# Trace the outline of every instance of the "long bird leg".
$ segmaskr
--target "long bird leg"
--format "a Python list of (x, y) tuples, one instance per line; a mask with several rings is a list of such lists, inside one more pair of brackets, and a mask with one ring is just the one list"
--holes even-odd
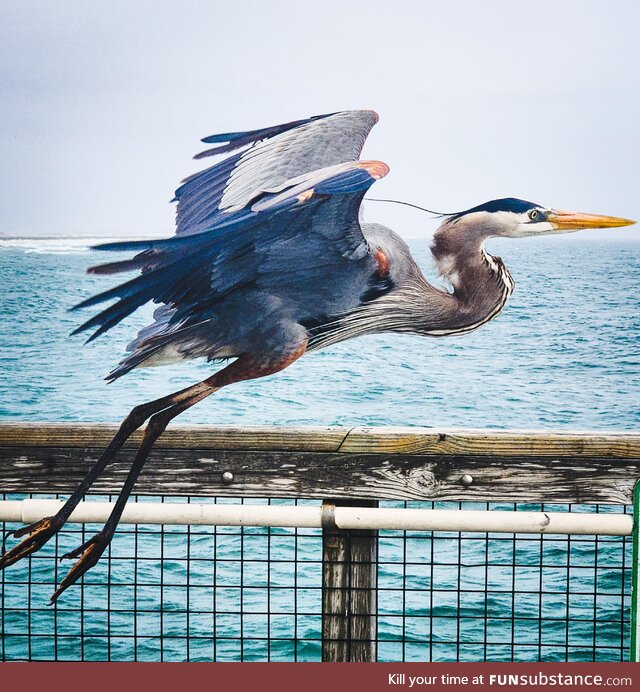
[(243, 380), (252, 379), (276, 373), (289, 365), (302, 355), (306, 349), (306, 341), (299, 348), (287, 354), (286, 358), (259, 363), (251, 356), (243, 356), (216, 374), (191, 388), (189, 392), (173, 405), (152, 415), (144, 431), (142, 440), (131, 468), (109, 518), (101, 531), (76, 549), (64, 555), (60, 559), (79, 557), (52, 596), (50, 603), (54, 603), (61, 593), (74, 583), (86, 572), (97, 563), (112, 539), (129, 496), (154, 444), (173, 418), (226, 385)]
[(152, 416), (143, 434), (143, 438), (136, 454), (134, 461), (112, 511), (105, 525), (101, 531), (77, 548), (63, 555), (60, 559), (79, 558), (62, 581), (51, 598), (50, 604), (54, 603), (63, 591), (73, 584), (87, 571), (96, 564), (111, 541), (127, 501), (137, 479), (142, 470), (152, 446), (165, 429), (172, 418), (215, 391), (212, 389), (191, 400), (173, 406)]
[(156, 400), (139, 405), (132, 409), (103, 453), (70, 497), (56, 514), (19, 529), (9, 535), (16, 537), (27, 537), (0, 557), (0, 570), (41, 549), (63, 526), (79, 502), (109, 463), (111, 462), (127, 440), (152, 415), (188, 399), (205, 384), (199, 383)]

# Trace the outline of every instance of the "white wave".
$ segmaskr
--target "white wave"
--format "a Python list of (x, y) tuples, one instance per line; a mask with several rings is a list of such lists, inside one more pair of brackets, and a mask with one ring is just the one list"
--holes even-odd
[(84, 254), (90, 251), (91, 246), (107, 242), (113, 242), (121, 240), (137, 240), (146, 238), (118, 237), (73, 237), (69, 238), (0, 238), (0, 250), (4, 248), (21, 249), (26, 253), (72, 255)]

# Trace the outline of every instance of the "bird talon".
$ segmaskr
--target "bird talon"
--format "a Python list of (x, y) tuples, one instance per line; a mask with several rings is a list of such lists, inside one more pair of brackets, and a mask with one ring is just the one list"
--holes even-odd
[(36, 522), (13, 531), (11, 535), (16, 538), (29, 534), (30, 535), (35, 534), (39, 532), (44, 531), (51, 527), (52, 517), (46, 517)]
[(99, 560), (110, 541), (110, 537), (105, 536), (103, 533), (99, 533), (77, 548), (63, 555), (60, 559), (64, 559), (79, 556), (79, 558), (70, 569), (50, 599), (49, 605), (54, 604), (58, 597), (68, 588), (78, 581), (78, 579), (96, 564)]
[(55, 516), (50, 517), (46, 517), (32, 524), (28, 525), (10, 533), (13, 537), (18, 537), (27, 536), (21, 542), (0, 556), (0, 570), (15, 563), (21, 559), (30, 555), (38, 550), (46, 544), (50, 538), (58, 532), (64, 522)]
[(89, 540), (78, 547), (62, 555), (59, 559), (61, 561), (63, 560), (81, 556), (83, 552), (87, 551), (91, 547), (93, 543), (93, 539)]

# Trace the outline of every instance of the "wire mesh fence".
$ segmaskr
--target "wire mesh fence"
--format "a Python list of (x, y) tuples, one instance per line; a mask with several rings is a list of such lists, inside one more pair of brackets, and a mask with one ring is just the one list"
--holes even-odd
[[(107, 554), (78, 584), (67, 591), (53, 607), (48, 605), (49, 597), (68, 567), (54, 559), (87, 539), (98, 526), (70, 524), (45, 549), (1, 573), (1, 660), (268, 661), (316, 661), (322, 658), (323, 535), (321, 529), (132, 525), (121, 525)], [(628, 657), (631, 566), (631, 539), (626, 537), (397, 531), (379, 531), (377, 545), (375, 606), (377, 659), (383, 661), (529, 661), (624, 660)], [(595, 512), (631, 512), (629, 507), (606, 505), (540, 505), (504, 503), (384, 502), (381, 506), (462, 509)], [(134, 501), (300, 504), (319, 504), (313, 501), (138, 497)], [(1, 499), (22, 499), (28, 495), (6, 495)], [(2, 525), (3, 535), (18, 525)]]

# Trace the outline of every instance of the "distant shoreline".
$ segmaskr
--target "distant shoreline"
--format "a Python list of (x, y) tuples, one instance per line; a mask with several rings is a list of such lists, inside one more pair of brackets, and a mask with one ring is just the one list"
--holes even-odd
[[(0, 233), (0, 245), (13, 243), (56, 242), (63, 242), (73, 244), (96, 244), (121, 240), (151, 240), (169, 237), (173, 234), (141, 235), (94, 235), (72, 236), (20, 235), (9, 235)], [(603, 230), (583, 231), (575, 234), (549, 235), (544, 236), (544, 241), (559, 242), (569, 242), (578, 243), (591, 240), (604, 241), (608, 240), (615, 241), (640, 241), (640, 234), (632, 229), (628, 230), (623, 229), (607, 231)], [(422, 241), (426, 243), (431, 243), (432, 233), (426, 233), (422, 235), (410, 236), (402, 236), (405, 241)], [(526, 243), (531, 242), (540, 242), (541, 238), (526, 238), (521, 241)], [(491, 238), (488, 243), (501, 239)], [(519, 241), (510, 241), (517, 245)]]
[(156, 235), (99, 235), (101, 236), (93, 235), (54, 236), (44, 235), (11, 235), (0, 233), (0, 241), (9, 240), (27, 240), (31, 241), (36, 240), (85, 240), (108, 239), (120, 238), (129, 240), (140, 239), (144, 240), (149, 239), (154, 239), (168, 236)]

